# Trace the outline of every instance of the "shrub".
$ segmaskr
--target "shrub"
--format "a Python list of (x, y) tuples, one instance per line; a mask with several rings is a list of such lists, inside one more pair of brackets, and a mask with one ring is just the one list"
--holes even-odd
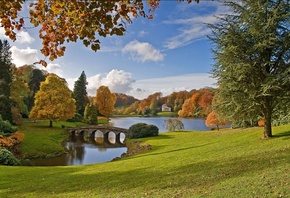
[(8, 165), (13, 166), (20, 165), (20, 162), (11, 152), (4, 148), (0, 148), (0, 165)]
[(15, 146), (16, 145), (21, 143), (21, 142), (24, 138), (24, 133), (22, 133), (18, 131), (14, 133), (13, 134), (6, 138), (4, 138), (1, 134), (0, 137), (0, 147), (8, 148), (9, 149)]
[(169, 131), (173, 131), (180, 130), (184, 129), (184, 124), (178, 119), (166, 119), (165, 121), (164, 119), (164, 123), (165, 125), (167, 130)]
[(93, 125), (97, 125), (98, 123), (98, 112), (96, 107), (92, 104), (87, 104), (85, 108), (84, 115), (84, 121), (88, 124)]
[(3, 120), (1, 114), (0, 117), (0, 134), (4, 135), (6, 137), (10, 136), (10, 135), (16, 131), (17, 131), (17, 127), (13, 126), (8, 120)]
[(22, 125), (22, 119), (23, 121), (22, 116), (17, 108), (13, 107), (12, 109), (12, 113), (13, 123), (16, 125)]
[(129, 131), (128, 138), (140, 138), (154, 136), (158, 136), (158, 134), (159, 130), (157, 126), (153, 125), (149, 125), (145, 123), (139, 123), (132, 125), (129, 129)]
[(80, 114), (76, 113), (74, 117), (67, 120), (69, 122), (82, 122), (83, 120), (83, 116)]

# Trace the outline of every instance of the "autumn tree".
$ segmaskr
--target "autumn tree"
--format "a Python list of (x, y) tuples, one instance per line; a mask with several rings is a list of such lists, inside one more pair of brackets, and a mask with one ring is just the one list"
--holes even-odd
[(13, 122), (11, 108), (11, 104), (10, 95), (12, 79), (11, 56), (10, 46), (7, 40), (3, 40), (3, 42), (0, 38), (0, 88), (1, 86), (0, 93), (0, 115), (2, 115), (3, 120), (7, 120), (12, 123)]
[(199, 116), (197, 115), (198, 109), (198, 101), (200, 97), (200, 93), (196, 92), (198, 93), (193, 94), (191, 97), (191, 98), (185, 100), (182, 106), (182, 108), (178, 113), (179, 116), (182, 117)]
[(111, 93), (110, 88), (109, 90), (108, 86), (100, 86), (97, 90), (96, 96), (94, 101), (94, 105), (96, 105), (99, 111), (99, 113), (106, 117), (109, 117), (110, 113), (113, 111), (116, 100), (116, 98), (115, 94)]
[(209, 113), (205, 121), (206, 126), (211, 127), (216, 127), (219, 131), (219, 127), (224, 125), (228, 124), (228, 121), (220, 120), (213, 111), (210, 113)]
[(200, 114), (202, 114), (202, 116), (207, 116), (211, 111), (212, 102), (213, 98), (213, 93), (208, 90), (203, 90), (203, 92), (200, 97), (198, 101), (198, 104), (200, 108)]
[(266, 138), (272, 137), (272, 117), (278, 109), (289, 105), (290, 99), (290, 80), (289, 76), (290, 56), (290, 6), (290, 2), (283, 0), (279, 1), (273, 0), (261, 1), (245, 0), (240, 2), (230, 2), (226, 3), (233, 11), (232, 13), (220, 18), (217, 24), (211, 25), (212, 31), (211, 39), (215, 46), (213, 50), (216, 62), (213, 69), (213, 75), (217, 80), (219, 86), (218, 95), (220, 103), (216, 104), (215, 111), (229, 119), (247, 119), (263, 117), (265, 121), (263, 137)]
[(46, 80), (40, 84), (40, 90), (36, 93), (35, 98), (35, 104), (32, 109), (29, 115), (29, 119), (38, 120), (43, 119), (51, 121), (49, 125), (51, 128), (53, 121), (66, 120), (74, 116), (76, 110), (75, 101), (72, 97), (71, 92), (67, 86), (61, 78), (54, 74), (49, 74), (46, 78)]
[[(50, 0), (27, 1), (23, 0), (6, 0), (0, 2), (0, 25), (4, 27), (5, 33), (11, 40), (16, 41), (16, 37), (17, 31), (25, 29), (27, 21), (24, 19), (29, 18), (30, 23), (35, 27), (39, 27), (39, 37), (42, 41), (42, 45), (41, 53), (52, 61), (58, 57), (63, 56), (66, 48), (65, 43), (81, 40), (86, 47), (90, 47), (94, 51), (100, 50), (100, 41), (97, 37), (103, 37), (115, 35), (120, 36), (124, 35), (126, 28), (125, 22), (132, 23), (132, 17), (137, 18), (138, 16), (145, 17), (149, 19), (153, 19), (153, 13), (159, 5), (160, 0), (147, 0), (146, 2), (149, 7), (148, 11), (144, 9), (145, 7), (143, 0), (117, 0), (103, 1), (95, 0), (85, 1), (71, 0), (68, 2), (64, 1)], [(23, 7), (28, 7), (24, 2), (29, 2), (29, 17), (18, 14), (23, 10)], [(46, 62), (42, 60), (40, 63), (46, 66)], [(192, 0), (176, 0), (183, 1), (192, 2)]]
[(85, 109), (85, 108), (89, 101), (88, 100), (87, 90), (86, 87), (88, 83), (86, 79), (86, 76), (84, 71), (83, 71), (77, 81), (76, 80), (74, 84), (73, 95), (74, 100), (75, 98), (76, 104), (76, 112), (82, 115), (83, 117)]

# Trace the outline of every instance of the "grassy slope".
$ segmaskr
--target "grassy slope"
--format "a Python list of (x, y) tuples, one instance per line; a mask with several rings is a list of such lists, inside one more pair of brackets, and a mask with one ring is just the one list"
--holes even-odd
[(261, 140), (262, 128), (228, 130), (208, 132), (187, 132), (161, 133), (159, 137), (143, 139), (144, 144), (152, 144), (152, 150), (144, 153), (117, 161), (93, 165), (66, 167), (0, 167), (0, 197), (103, 197), (222, 197), (269, 197), (290, 196), (290, 125), (273, 128), (275, 137), (268, 140)]
[(48, 127), (50, 122), (27, 122), (22, 126), (19, 127), (19, 130), (25, 133), (25, 143), (21, 144), (20, 150), (21, 148), (23, 158), (32, 158), (53, 156), (59, 154), (66, 152), (61, 143), (67, 136), (67, 133), (61, 127), (61, 125), (65, 125), (67, 127), (72, 127), (84, 125), (84, 123), (72, 122), (63, 122), (53, 122), (53, 128)]

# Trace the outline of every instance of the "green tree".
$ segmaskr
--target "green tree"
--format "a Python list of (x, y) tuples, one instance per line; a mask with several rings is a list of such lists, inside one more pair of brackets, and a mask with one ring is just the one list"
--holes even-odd
[(84, 115), (84, 119), (86, 123), (93, 125), (97, 125), (98, 123), (98, 114), (97, 107), (92, 104), (87, 104), (85, 108)]
[(106, 86), (100, 86), (97, 90), (96, 97), (94, 101), (94, 105), (96, 105), (99, 111), (99, 113), (106, 117), (109, 117), (110, 113), (113, 111), (115, 102), (116, 102), (116, 98), (115, 94), (111, 93), (110, 89)]
[(76, 104), (76, 109), (77, 113), (81, 114), (83, 117), (85, 109), (85, 108), (89, 101), (88, 100), (87, 92), (86, 87), (88, 83), (87, 82), (85, 72), (83, 71), (77, 81), (76, 80), (74, 84), (73, 95), (74, 100), (75, 98)]
[(290, 56), (290, 8), (288, 0), (245, 0), (240, 2), (231, 2), (225, 3), (233, 9), (233, 14), (229, 14), (224, 17), (219, 18), (219, 23), (211, 26), (213, 33), (211, 39), (215, 45), (213, 51), (216, 62), (213, 69), (213, 76), (217, 79), (219, 87), (215, 105), (214, 110), (227, 119), (232, 120), (237, 120), (241, 119), (248, 120), (261, 117), (265, 119), (265, 123), (263, 137), (266, 138), (272, 137), (272, 132), (271, 123), (273, 115), (280, 108), (282, 108), (290, 102), (290, 80), (289, 76)]
[(28, 83), (30, 91), (27, 101), (27, 106), (29, 111), (31, 110), (34, 104), (34, 102), (35, 94), (39, 91), (40, 87), (40, 83), (44, 81), (46, 81), (45, 80), (47, 73), (46, 73), (42, 70), (37, 69), (33, 69), (30, 75), (29, 81)]
[(44, 82), (42, 82), (40, 86), (40, 90), (36, 93), (35, 98), (35, 104), (32, 109), (30, 113), (29, 118), (34, 120), (45, 119), (50, 121), (50, 127), (52, 127), (53, 121), (64, 120), (71, 118), (75, 115), (76, 108), (75, 104), (75, 100), (71, 97), (71, 92), (67, 86), (61, 78), (54, 74), (49, 74)]
[(164, 122), (165, 126), (168, 131), (174, 131), (184, 129), (184, 125), (181, 120), (177, 119), (165, 119)]
[(7, 120), (12, 123), (13, 122), (11, 109), (12, 107), (12, 103), (10, 99), (10, 94), (12, 78), (11, 57), (10, 46), (7, 40), (0, 40), (0, 88), (1, 86), (0, 93), (0, 113), (5, 121), (6, 120)]
[[(29, 1), (30, 22), (36, 27), (39, 27), (39, 36), (42, 40), (42, 45), (41, 53), (53, 60), (64, 55), (65, 49), (64, 42), (75, 42), (78, 40), (82, 40), (83, 44), (87, 47), (89, 46), (94, 52), (100, 49), (100, 42), (96, 35), (103, 37), (115, 35), (120, 36), (124, 35), (126, 26), (124, 24), (124, 20), (132, 24), (132, 17), (136, 17), (141, 16), (149, 19), (153, 18), (153, 12), (159, 5), (160, 0), (147, 0), (147, 5), (149, 8), (147, 14), (144, 9), (145, 7), (143, 0), (112, 0), (108, 1), (102, 0), (94, 0), (86, 1), (70, 0), (69, 2), (52, 0)], [(0, 25), (4, 27), (5, 33), (8, 36), (14, 41), (16, 40), (16, 31), (24, 28), (25, 24), (24, 18), (19, 13), (25, 5), (25, 0), (6, 0), (4, 1), (0, 1)], [(189, 4), (193, 0), (177, 0), (180, 1), (187, 1)], [(46, 62), (42, 60), (40, 63), (46, 66)]]
[(22, 80), (22, 75), (15, 66), (12, 68), (13, 74), (13, 80), (11, 84), (11, 92), (10, 97), (13, 103), (13, 106), (16, 107), (19, 111), (21, 114), (27, 113), (27, 107), (24, 101), (28, 96), (29, 92), (29, 88), (27, 83)]
[(28, 111), (25, 101), (27, 98), (29, 93), (29, 89), (28, 84), (23, 81), (22, 78), (22, 73), (14, 66), (12, 67), (13, 79), (11, 83), (11, 87), (10, 98), (12, 102), (12, 109), (13, 123), (18, 125), (22, 124), (22, 115), (28, 115)]

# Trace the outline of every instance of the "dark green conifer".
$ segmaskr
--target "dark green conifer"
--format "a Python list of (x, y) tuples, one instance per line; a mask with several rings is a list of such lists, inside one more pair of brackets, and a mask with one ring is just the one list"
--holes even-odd
[(74, 84), (73, 97), (76, 101), (76, 113), (81, 114), (83, 117), (85, 109), (85, 108), (88, 103), (88, 99), (86, 87), (88, 83), (87, 84), (86, 76), (84, 71), (83, 70), (79, 78)]
[(242, 0), (225, 3), (232, 8), (233, 13), (219, 18), (219, 24), (211, 25), (213, 32), (211, 38), (215, 46), (213, 51), (216, 62), (213, 69), (213, 75), (217, 80), (219, 88), (215, 98), (214, 110), (227, 119), (232, 120), (249, 121), (261, 118), (265, 120), (264, 134), (263, 137), (268, 138), (272, 136), (272, 129), (271, 125), (272, 119), (275, 114), (279, 109), (287, 107), (290, 102), (290, 30), (290, 1), (286, 0)]
[(11, 108), (12, 103), (10, 99), (10, 88), (12, 80), (11, 55), (10, 46), (7, 40), (0, 40), (0, 113), (2, 116), (3, 120), (7, 120), (11, 122), (12, 124), (12, 113)]

